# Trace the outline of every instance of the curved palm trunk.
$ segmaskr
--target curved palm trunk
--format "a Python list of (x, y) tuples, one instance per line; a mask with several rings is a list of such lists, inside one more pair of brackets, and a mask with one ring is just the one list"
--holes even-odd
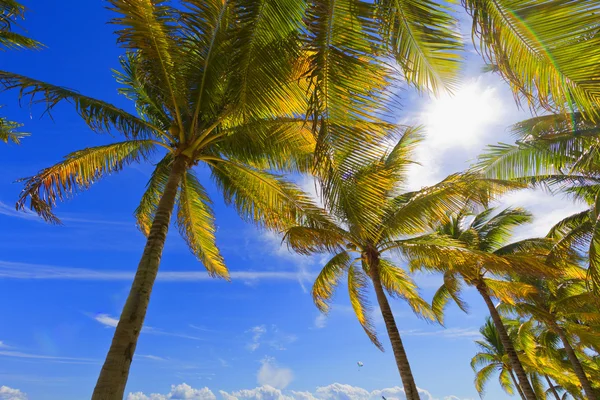
[(569, 341), (564, 330), (557, 324), (552, 324), (554, 329), (559, 336), (563, 344), (568, 358), (579, 381), (582, 386), (584, 392), (589, 400), (599, 400), (595, 393), (591, 386), (591, 384), (586, 375), (584, 370)]
[(561, 399), (555, 387), (552, 382), (548, 376), (544, 374), (545, 379), (551, 391), (556, 399), (557, 400), (561, 400)]
[(177, 190), (183, 175), (187, 168), (186, 158), (176, 157), (162, 197), (159, 202), (142, 257), (140, 262), (127, 299), (114, 334), (112, 342), (98, 379), (91, 400), (122, 400), (138, 338), (142, 328), (150, 298), (151, 293), (158, 271), (163, 249), (176, 199)]
[(516, 388), (516, 389), (520, 396), (522, 400), (526, 400), (526, 399), (518, 382), (512, 370), (513, 369), (508, 369), (512, 381)]
[(373, 257), (369, 265), (372, 279), (377, 299), (386, 327), (400, 375), (407, 400), (420, 400), (417, 388), (405, 350), (390, 306), (386, 296), (380, 279), (378, 267), (379, 261), (378, 257)]
[(520, 387), (526, 400), (537, 400), (535, 393), (528, 379), (525, 371), (518, 357), (517, 353), (502, 321), (500, 315), (495, 307), (489, 294), (488, 293), (487, 285), (482, 281), (478, 281), (476, 287), (483, 298), (489, 310), (493, 322), (497, 330), (503, 346), (508, 356), (511, 367), (517, 376)]

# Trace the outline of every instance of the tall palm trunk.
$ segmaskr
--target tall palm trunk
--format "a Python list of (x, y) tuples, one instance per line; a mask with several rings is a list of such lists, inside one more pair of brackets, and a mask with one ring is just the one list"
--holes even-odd
[(377, 299), (386, 327), (400, 375), (407, 400), (420, 400), (417, 387), (410, 366), (393, 314), (382, 285), (379, 274), (379, 260), (378, 256), (371, 256), (369, 265), (371, 277), (373, 282)]
[(580, 383), (586, 395), (588, 400), (599, 400), (595, 393), (591, 386), (591, 384), (587, 377), (579, 360), (574, 351), (564, 330), (557, 324), (553, 322), (552, 327), (559, 336), (564, 346), (567, 356)]
[(521, 388), (519, 385), (517, 380), (513, 373), (512, 369), (508, 369), (512, 381), (516, 388), (516, 389), (520, 396), (522, 400), (526, 400)]
[(151, 293), (157, 274), (176, 198), (177, 191), (183, 175), (187, 168), (186, 158), (180, 156), (175, 159), (162, 197), (159, 202), (142, 257), (140, 262), (127, 299), (114, 334), (113, 339), (92, 396), (92, 400), (122, 400), (138, 338), (142, 328), (150, 298)]
[(549, 387), (549, 388), (554, 395), (556, 399), (557, 400), (561, 400), (561, 399), (555, 387), (549, 377), (545, 374), (544, 375), (545, 379)]
[(526, 400), (537, 400), (535, 393), (528, 379), (525, 371), (519, 359), (516, 351), (505, 327), (501, 319), (500, 315), (495, 307), (489, 294), (487, 286), (484, 282), (480, 280), (477, 283), (476, 287), (487, 305), (493, 322), (498, 332), (500, 339), (509, 359), (510, 364), (517, 377)]

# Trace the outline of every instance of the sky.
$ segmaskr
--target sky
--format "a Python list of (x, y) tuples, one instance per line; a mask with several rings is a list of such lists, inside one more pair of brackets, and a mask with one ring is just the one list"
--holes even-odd
[[(209, 278), (173, 228), (169, 234), (158, 278), (133, 363), (126, 391), (128, 400), (201, 399), (365, 399), (405, 399), (381, 317), (375, 312), (373, 317), (386, 351), (381, 353), (369, 341), (353, 314), (344, 287), (340, 287), (329, 316), (320, 315), (309, 294), (311, 280), (327, 258), (317, 256), (309, 258), (289, 253), (276, 234), (261, 231), (245, 223), (221, 201), (214, 187), (210, 187), (218, 223), (217, 240), (233, 277), (230, 283)], [(144, 245), (144, 237), (136, 228), (132, 215), (153, 167), (141, 164), (108, 177), (56, 209), (65, 225), (49, 226), (33, 214), (15, 211), (14, 206), (22, 186), (16, 180), (33, 174), (74, 150), (112, 142), (115, 138), (93, 134), (68, 105), (58, 106), (51, 116), (40, 117), (40, 108), (19, 107), (15, 93), (0, 94), (3, 114), (26, 124), (25, 130), (32, 133), (20, 146), (0, 145), (0, 371), (0, 400), (74, 400), (90, 397)], [(398, 122), (424, 126), (427, 137), (416, 155), (420, 164), (411, 173), (410, 188), (417, 188), (437, 182), (449, 174), (466, 168), (488, 143), (510, 142), (509, 125), (530, 115), (516, 107), (508, 87), (496, 76), (481, 73), (481, 60), (469, 44), (461, 84), (453, 96), (427, 97), (406, 89), (400, 95), (403, 108), (397, 114)], [(64, 0), (58, 8), (55, 1), (23, 0), (30, 9), (25, 24), (31, 36), (47, 44), (41, 52), (5, 52), (0, 59), (0, 68), (69, 87), (133, 111), (127, 100), (119, 96), (110, 70), (118, 67), (119, 50), (102, 1)], [(391, 302), (423, 400), (464, 400), (478, 398), (469, 361), (477, 350), (478, 330), (486, 315), (485, 306), (471, 290), (464, 296), (470, 305), (469, 315), (450, 305), (445, 327), (418, 320), (399, 299)], [(498, 204), (527, 207), (537, 217), (531, 225), (516, 232), (515, 238), (539, 236), (561, 218), (584, 208), (563, 198), (529, 190), (509, 195)], [(417, 275), (424, 298), (430, 299), (441, 280), (436, 275)], [(493, 381), (486, 392), (489, 399), (508, 398)], [(312, 187), (308, 179), (300, 182), (307, 191)], [(470, 23), (464, 20), (460, 30), (466, 33)]]

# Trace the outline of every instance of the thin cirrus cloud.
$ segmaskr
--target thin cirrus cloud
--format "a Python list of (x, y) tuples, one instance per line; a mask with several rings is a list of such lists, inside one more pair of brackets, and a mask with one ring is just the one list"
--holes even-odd
[(42, 361), (59, 363), (68, 364), (95, 364), (100, 361), (94, 359), (73, 357), (54, 356), (38, 354), (27, 353), (18, 351), (4, 350), (0, 350), (0, 357), (5, 357), (26, 359)]
[[(180, 338), (200, 341), (205, 339), (200, 337), (181, 333), (167, 331), (157, 328), (149, 326), (143, 326), (142, 333), (160, 336), (168, 336)], [(112, 328), (116, 327), (118, 323), (118, 319), (104, 313), (100, 313), (93, 316), (93, 319), (106, 327)], [(151, 359), (157, 360), (156, 356)], [(147, 356), (144, 358), (152, 358)]]
[[(4, 202), (0, 201), (0, 215), (43, 223), (45, 223), (45, 221), (27, 207), (21, 211), (18, 211)], [(61, 221), (66, 222), (86, 224), (95, 224), (119, 226), (131, 226), (131, 223), (127, 222), (92, 218), (74, 215), (65, 214), (60, 216)]]
[[(0, 279), (43, 280), (69, 280), (92, 281), (131, 281), (133, 277), (133, 272), (113, 270), (98, 270), (47, 265), (23, 263), (0, 260)], [(239, 280), (244, 282), (265, 280), (278, 281), (298, 281), (298, 272), (256, 271), (231, 271), (230, 275), (233, 280)], [(215, 281), (206, 272), (200, 271), (160, 271), (156, 280), (165, 282)]]

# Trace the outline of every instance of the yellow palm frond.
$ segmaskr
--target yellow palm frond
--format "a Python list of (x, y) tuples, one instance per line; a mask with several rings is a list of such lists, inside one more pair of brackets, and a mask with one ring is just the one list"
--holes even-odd
[(171, 164), (173, 160), (171, 153), (168, 153), (156, 166), (147, 184), (147, 188), (139, 204), (134, 213), (137, 225), (145, 236), (149, 235), (151, 226), (154, 219), (155, 213), (165, 188), (171, 169)]
[(445, 88), (452, 88), (456, 82), (461, 60), (459, 53), (462, 47), (462, 41), (457, 30), (458, 23), (453, 17), (448, 7), (437, 2), (429, 0), (377, 0), (377, 15), (380, 21), (382, 36), (386, 44), (391, 50), (403, 71), (405, 79), (419, 89), (431, 90), (437, 92)]
[(342, 250), (345, 243), (346, 243), (348, 234), (341, 229), (332, 224), (332, 226), (327, 228), (298, 226), (288, 229), (283, 240), (287, 243), (289, 247), (298, 253), (307, 255), (316, 253), (337, 252)]
[[(18, 88), (20, 92), (20, 97), (30, 97), (32, 104), (43, 104), (46, 108), (46, 112), (50, 112), (58, 104), (64, 101), (73, 103), (77, 112), (92, 130), (99, 133), (116, 131), (131, 139), (143, 139), (162, 136), (162, 131), (150, 123), (106, 102), (82, 95), (76, 91), (5, 71), (0, 71), (0, 83), (6, 90)], [(36, 100), (35, 96), (42, 96)]]
[(598, 116), (594, 111), (600, 97), (600, 84), (597, 66), (600, 61), (600, 41), (598, 15), (600, 4), (595, 0), (564, 1), (546, 0), (463, 0), (464, 4), (473, 16), (473, 33), (480, 37), (482, 52), (491, 64), (495, 65), (504, 78), (510, 83), (515, 93), (524, 95), (530, 103), (540, 105), (551, 110), (567, 111), (580, 110), (597, 120)]
[(185, 240), (192, 251), (202, 263), (210, 275), (229, 279), (229, 274), (222, 257), (216, 244), (215, 233), (216, 231), (213, 212), (210, 199), (204, 188), (191, 171), (187, 171), (181, 181), (178, 200), (177, 223), (180, 233)]
[(390, 261), (385, 259), (381, 259), (379, 265), (379, 273), (382, 285), (392, 297), (396, 296), (405, 300), (413, 310), (417, 316), (430, 320), (436, 319), (431, 307), (419, 294), (417, 286), (409, 275), (402, 269), (396, 266)]
[(537, 293), (536, 287), (523, 282), (513, 281), (508, 281), (486, 278), (485, 282), (490, 291), (490, 295), (505, 303), (513, 305), (519, 300), (526, 298)]
[(373, 324), (370, 317), (371, 308), (367, 298), (368, 278), (361, 269), (351, 266), (348, 268), (348, 287), (350, 300), (352, 307), (359, 322), (365, 331), (372, 343), (376, 345), (379, 349), (383, 351), (383, 346), (379, 341)]
[(300, 223), (306, 222), (328, 220), (324, 212), (312, 202), (310, 198), (294, 185), (280, 177), (264, 171), (260, 171), (236, 162), (228, 160), (221, 160), (211, 163), (213, 177), (221, 190), (228, 204), (233, 204), (242, 218), (254, 222), (260, 226), (283, 231)]
[(354, 262), (349, 253), (342, 251), (330, 259), (330, 261), (325, 264), (315, 281), (312, 288), (312, 296), (315, 303), (321, 312), (327, 313), (329, 310), (329, 304), (333, 296), (334, 292), (342, 277)]
[(116, 33), (118, 37), (118, 42), (125, 48), (137, 51), (138, 55), (143, 58), (144, 67), (148, 72), (148, 77), (154, 80), (154, 84), (165, 92), (161, 99), (174, 118), (182, 135), (184, 126), (181, 109), (187, 106), (181, 103), (186, 99), (187, 89), (183, 84), (178, 68), (184, 57), (181, 47), (177, 44), (173, 33), (176, 29), (176, 12), (165, 0), (110, 0), (110, 8), (119, 15), (112, 20), (113, 24), (119, 25), (120, 29)]
[(146, 158), (155, 147), (155, 143), (149, 140), (132, 140), (124, 142), (120, 142), (102, 146), (88, 148), (74, 152), (66, 156), (64, 161), (47, 168), (32, 177), (24, 178), (25, 186), (17, 204), (17, 208), (24, 208), (28, 200), (32, 209), (49, 222), (60, 223), (59, 219), (51, 211), (57, 202), (65, 200), (81, 190), (85, 190), (103, 176), (119, 171), (125, 166), (139, 161)]

